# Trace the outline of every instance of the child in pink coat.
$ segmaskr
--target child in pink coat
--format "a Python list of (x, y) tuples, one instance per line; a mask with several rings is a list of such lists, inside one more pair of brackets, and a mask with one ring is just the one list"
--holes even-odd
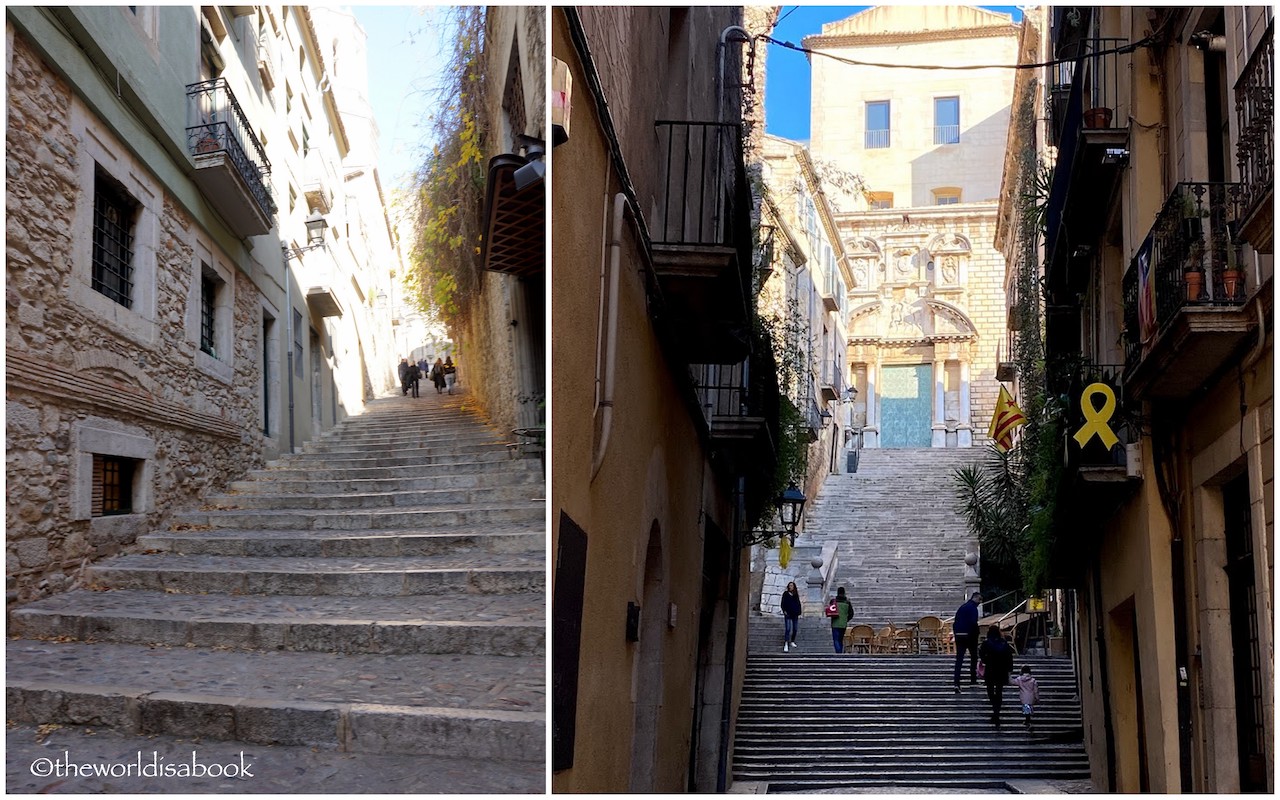
[(1012, 685), (1018, 686), (1019, 698), (1024, 716), (1024, 725), (1030, 730), (1032, 716), (1035, 704), (1039, 702), (1038, 684), (1035, 678), (1030, 675), (1031, 670), (1030, 666), (1024, 664), (1019, 675), (1011, 680)]

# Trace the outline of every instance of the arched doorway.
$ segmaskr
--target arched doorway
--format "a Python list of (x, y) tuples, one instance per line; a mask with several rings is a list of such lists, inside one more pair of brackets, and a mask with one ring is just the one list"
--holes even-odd
[(671, 788), (655, 787), (656, 754), (658, 725), (662, 709), (663, 681), (663, 648), (665, 633), (665, 610), (667, 606), (667, 589), (663, 573), (663, 557), (660, 527), (655, 519), (652, 524), (646, 553), (643, 592), (641, 606), (638, 649), (634, 666), (634, 712), (631, 769), (629, 790), (633, 793), (644, 793)]

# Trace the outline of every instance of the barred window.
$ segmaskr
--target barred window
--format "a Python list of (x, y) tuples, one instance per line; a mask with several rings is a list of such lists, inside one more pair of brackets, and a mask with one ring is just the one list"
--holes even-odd
[(215, 345), (215, 302), (217, 287), (215, 280), (206, 274), (201, 276), (201, 318), (200, 349), (205, 353), (216, 356)]
[(133, 513), (133, 487), (135, 471), (138, 460), (123, 457), (93, 454), (92, 516), (95, 517)]
[(92, 259), (92, 288), (128, 309), (132, 305), (133, 244), (136, 215), (138, 204), (119, 183), (100, 170), (95, 175), (94, 217)]

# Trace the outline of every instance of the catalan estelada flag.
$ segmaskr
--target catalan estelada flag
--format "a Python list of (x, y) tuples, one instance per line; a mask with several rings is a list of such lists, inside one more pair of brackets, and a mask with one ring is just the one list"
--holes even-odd
[(993, 417), (989, 430), (989, 436), (1002, 452), (1006, 452), (1013, 446), (1013, 429), (1026, 423), (1026, 419), (1022, 411), (1015, 403), (1005, 387), (1001, 385)]

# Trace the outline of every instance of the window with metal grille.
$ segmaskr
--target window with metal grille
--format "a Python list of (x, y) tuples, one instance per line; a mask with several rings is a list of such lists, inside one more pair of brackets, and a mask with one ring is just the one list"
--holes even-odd
[(98, 517), (133, 513), (133, 486), (136, 467), (139, 462), (135, 459), (98, 454), (93, 454), (92, 517)]
[(95, 175), (94, 214), (91, 287), (126, 308), (131, 307), (133, 242), (137, 203), (120, 184), (99, 169)]
[(201, 275), (201, 318), (200, 349), (205, 353), (216, 356), (215, 345), (215, 302), (217, 291), (217, 282), (208, 275)]
[(866, 118), (865, 143), (865, 149), (890, 148), (890, 101), (876, 101), (865, 103)]
[(942, 97), (934, 99), (935, 115), (934, 134), (933, 141), (935, 145), (960, 143), (959, 97)]

